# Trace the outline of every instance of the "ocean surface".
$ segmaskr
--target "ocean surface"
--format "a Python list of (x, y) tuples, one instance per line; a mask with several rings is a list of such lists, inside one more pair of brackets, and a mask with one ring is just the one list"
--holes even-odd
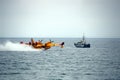
[[(79, 38), (54, 38), (50, 40), (52, 40), (57, 43), (65, 42), (65, 44), (64, 48), (56, 47), (52, 47), (51, 49), (45, 50), (36, 50), (31, 47), (26, 46), (22, 46), (18, 43), (21, 41), (27, 42), (31, 40), (28, 38), (1, 38), (0, 41), (0, 80), (120, 80), (120, 39), (118, 38), (88, 38), (87, 41), (91, 44), (91, 48), (77, 48), (74, 46), (74, 42), (76, 42), (80, 40)], [(42, 38), (43, 42), (49, 41), (49, 38)], [(38, 40), (37, 38), (34, 40)]]

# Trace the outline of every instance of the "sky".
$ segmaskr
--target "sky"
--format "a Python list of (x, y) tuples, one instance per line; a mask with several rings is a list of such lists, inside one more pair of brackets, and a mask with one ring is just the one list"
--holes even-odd
[(120, 0), (0, 0), (0, 37), (60, 37), (64, 38), (69, 37), (71, 38), (82, 37), (84, 33), (86, 37), (95, 38), (120, 38)]

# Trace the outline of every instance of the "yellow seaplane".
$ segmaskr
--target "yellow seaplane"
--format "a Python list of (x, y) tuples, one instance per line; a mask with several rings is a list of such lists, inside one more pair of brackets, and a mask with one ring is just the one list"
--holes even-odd
[(44, 48), (46, 50), (52, 48), (50, 47), (58, 46), (62, 48), (64, 47), (64, 42), (60, 43), (62, 44), (56, 43), (55, 43), (52, 41), (51, 40), (45, 43), (42, 43), (42, 39), (40, 42), (40, 40), (38, 41), (34, 41), (33, 37), (32, 39), (31, 37), (31, 42), (27, 43), (20, 42), (20, 44), (23, 44), (31, 46), (36, 49), (40, 49)]

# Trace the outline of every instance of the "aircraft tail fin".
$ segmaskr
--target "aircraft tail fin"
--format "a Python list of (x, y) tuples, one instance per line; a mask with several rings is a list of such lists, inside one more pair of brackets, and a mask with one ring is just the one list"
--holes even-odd
[(63, 42), (59, 45), (61, 45), (61, 48), (63, 48), (65, 43)]

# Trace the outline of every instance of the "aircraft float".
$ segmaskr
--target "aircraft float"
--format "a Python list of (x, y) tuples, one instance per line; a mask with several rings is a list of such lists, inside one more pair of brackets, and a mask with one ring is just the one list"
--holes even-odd
[(58, 46), (62, 48), (64, 47), (64, 42), (60, 43), (61, 44), (57, 43), (54, 43), (54, 41), (51, 41), (51, 40), (45, 43), (42, 43), (42, 40), (36, 41), (35, 42), (33, 38), (31, 38), (31, 42), (25, 43), (21, 41), (20, 44), (28, 45), (31, 46), (36, 49), (40, 49), (44, 48), (46, 50), (52, 48), (50, 47)]

